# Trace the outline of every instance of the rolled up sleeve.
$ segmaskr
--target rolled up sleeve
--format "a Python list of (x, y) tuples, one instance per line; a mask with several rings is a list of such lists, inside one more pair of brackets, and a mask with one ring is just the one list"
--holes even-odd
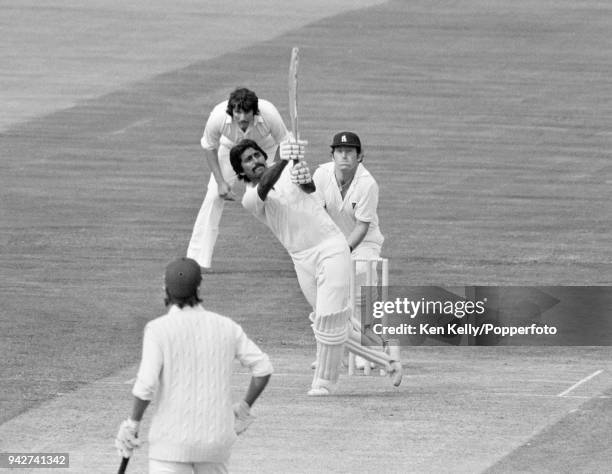
[(208, 150), (218, 149), (220, 144), (220, 140), (224, 123), (227, 116), (224, 104), (218, 104), (210, 114), (205, 127), (200, 143), (203, 149)]
[(242, 365), (250, 370), (252, 376), (259, 377), (269, 375), (273, 373), (273, 367), (269, 359), (268, 355), (261, 351), (261, 349), (251, 340), (247, 336), (239, 325), (237, 325), (236, 334), (236, 357)]
[(144, 331), (142, 356), (136, 380), (132, 390), (133, 395), (143, 400), (152, 400), (159, 384), (159, 378), (163, 365), (163, 352), (161, 346), (157, 340), (154, 332), (148, 324)]

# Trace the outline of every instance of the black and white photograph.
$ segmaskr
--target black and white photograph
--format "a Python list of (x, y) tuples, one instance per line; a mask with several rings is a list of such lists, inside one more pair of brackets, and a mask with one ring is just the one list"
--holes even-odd
[(612, 459), (612, 3), (596, 0), (257, 0), (0, 0), (0, 106), (0, 473), (296, 473), (396, 474), (609, 473)]

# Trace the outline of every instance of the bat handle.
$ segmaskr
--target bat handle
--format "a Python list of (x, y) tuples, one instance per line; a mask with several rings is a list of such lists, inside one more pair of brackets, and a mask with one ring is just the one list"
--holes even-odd
[[(299, 142), (299, 132), (297, 131), (297, 127), (293, 126), (295, 127), (292, 127), (292, 132), (293, 138), (297, 144), (298, 140)], [(293, 163), (296, 164), (299, 162), (299, 159), (292, 159)]]
[(118, 471), (118, 474), (124, 474), (126, 470), (129, 460), (129, 458), (123, 457), (120, 464)]

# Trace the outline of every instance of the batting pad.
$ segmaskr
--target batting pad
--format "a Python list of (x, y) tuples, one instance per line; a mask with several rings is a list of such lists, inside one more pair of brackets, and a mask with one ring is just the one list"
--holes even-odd
[(313, 379), (312, 386), (314, 388), (324, 387), (329, 388), (338, 381), (344, 346), (348, 336), (347, 325), (350, 314), (350, 307), (339, 312), (326, 315), (322, 315), (316, 316), (312, 327), (317, 343), (318, 348), (317, 355), (317, 365)]
[(349, 336), (346, 342), (347, 350), (361, 357), (382, 367), (388, 371), (391, 370), (390, 364), (392, 360), (385, 352), (380, 351), (367, 347), (361, 345), (361, 332), (357, 330), (352, 325), (349, 329)]

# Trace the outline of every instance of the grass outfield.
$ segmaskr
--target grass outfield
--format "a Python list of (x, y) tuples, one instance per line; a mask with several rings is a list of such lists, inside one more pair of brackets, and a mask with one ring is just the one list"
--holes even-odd
[[(612, 168), (610, 158), (612, 45), (610, 8), (600, 2), (471, 2), (394, 1), (310, 23), (289, 33), (121, 87), (109, 93), (3, 131), (0, 170), (1, 227), (0, 314), (0, 451), (44, 449), (73, 452), (74, 472), (108, 472), (115, 464), (111, 441), (119, 421), (129, 412), (129, 381), (139, 356), (142, 326), (162, 311), (162, 270), (171, 258), (184, 254), (208, 175), (198, 144), (206, 114), (235, 86), (242, 83), (276, 104), (287, 119), (286, 75), (291, 45), (301, 47), (300, 110), (302, 134), (310, 143), (310, 164), (325, 162), (332, 134), (341, 129), (357, 130), (365, 144), (366, 164), (381, 184), (380, 216), (393, 284), (612, 285), (610, 230)], [(598, 443), (610, 437), (610, 348), (461, 348), (427, 347), (404, 351), (407, 379), (398, 391), (378, 378), (343, 377), (341, 394), (328, 402), (306, 398), (314, 345), (307, 319), (308, 307), (300, 292), (289, 258), (268, 231), (235, 203), (226, 206), (214, 263), (217, 272), (205, 278), (206, 306), (235, 318), (271, 355), (279, 373), (257, 407), (258, 421), (236, 447), (233, 464), (237, 472), (434, 472), (453, 470), (459, 472), (556, 472), (569, 465), (572, 472), (605, 472), (610, 449)], [(605, 371), (566, 396), (558, 395), (597, 370)], [(235, 376), (236, 397), (247, 383), (244, 375)], [(134, 459), (134, 473), (145, 456)]]

